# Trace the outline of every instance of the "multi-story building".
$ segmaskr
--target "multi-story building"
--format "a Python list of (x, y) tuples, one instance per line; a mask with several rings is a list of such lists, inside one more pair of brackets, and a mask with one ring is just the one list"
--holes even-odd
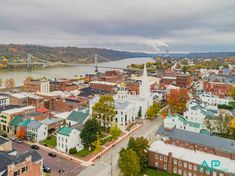
[[(202, 134), (190, 132), (173, 128), (172, 130), (166, 129), (162, 126), (157, 132), (157, 141), (152, 144), (149, 150), (148, 157), (148, 162), (149, 166), (164, 170), (170, 173), (173, 173), (185, 176), (230, 176), (235, 174), (235, 144), (234, 140), (225, 139), (220, 137), (213, 136)], [(217, 161), (216, 165), (212, 164)]]
[(53, 79), (55, 80), (50, 80), (50, 91), (73, 91), (78, 89), (79, 87), (78, 85), (72, 82), (69, 81), (71, 80), (65, 79)]
[(24, 91), (29, 92), (35, 92), (48, 93), (50, 90), (50, 82), (46, 79), (45, 78), (39, 79), (27, 78), (24, 82)]
[(4, 131), (8, 133), (10, 132), (10, 127), (9, 123), (15, 116), (19, 115), (23, 115), (32, 114), (30, 113), (35, 112), (35, 107), (33, 106), (27, 106), (25, 107), (14, 108), (6, 110), (5, 110), (0, 113), (0, 128)]
[(211, 75), (208, 77), (204, 78), (203, 83), (203, 90), (207, 92), (209, 92), (220, 97), (222, 97), (229, 96), (233, 86), (235, 82), (234, 76), (232, 77), (227, 77), (221, 76)]
[(104, 73), (105, 74), (99, 77), (98, 78), (99, 81), (103, 81), (116, 83), (120, 83), (124, 81), (124, 76), (122, 72), (115, 70), (109, 70), (111, 71), (107, 71)]
[(106, 92), (115, 92), (117, 84), (112, 82), (100, 81), (91, 81), (89, 84), (90, 88), (96, 89), (99, 90)]
[(82, 124), (79, 124), (71, 127), (62, 126), (64, 127), (60, 128), (57, 134), (57, 148), (58, 150), (63, 152), (68, 153), (71, 148), (76, 148), (77, 150), (78, 151), (84, 148), (81, 142), (80, 134), (82, 130)]
[(30, 122), (29, 122), (27, 126), (27, 138), (31, 140), (34, 140), (38, 142), (39, 141), (41, 141), (47, 138), (48, 134), (48, 126), (40, 122), (34, 120)]
[(8, 105), (9, 105), (9, 98), (5, 96), (0, 96), (0, 107), (4, 107)]
[(18, 153), (14, 150), (9, 152), (4, 152), (0, 151), (0, 175), (5, 176), (5, 175), (12, 176), (42, 176), (43, 174), (43, 159), (37, 151), (33, 150), (28, 151), (23, 153)]
[(190, 74), (180, 74), (176, 76), (176, 86), (178, 86), (178, 87), (187, 89), (191, 87), (192, 83), (192, 78)]

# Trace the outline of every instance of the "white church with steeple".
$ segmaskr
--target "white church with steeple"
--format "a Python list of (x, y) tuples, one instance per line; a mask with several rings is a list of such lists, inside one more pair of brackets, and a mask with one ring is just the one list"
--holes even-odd
[[(120, 128), (124, 129), (131, 123), (135, 122), (136, 119), (144, 119), (146, 116), (146, 112), (149, 106), (153, 105), (153, 96), (151, 95), (150, 88), (150, 83), (148, 79), (146, 65), (144, 65), (143, 75), (141, 81), (139, 89), (139, 95), (128, 94), (128, 91), (124, 82), (118, 85), (118, 90), (116, 95), (114, 95), (116, 114), (115, 120)], [(95, 103), (99, 101), (99, 97), (95, 97), (90, 103), (90, 114), (92, 114), (92, 108)]]

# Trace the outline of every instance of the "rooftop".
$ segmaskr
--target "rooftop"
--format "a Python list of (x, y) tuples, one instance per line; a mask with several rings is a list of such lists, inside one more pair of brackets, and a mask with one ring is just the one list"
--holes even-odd
[(65, 135), (65, 136), (69, 136), (72, 130), (72, 128), (64, 126), (63, 127), (59, 129), (58, 134)]
[(34, 120), (28, 123), (29, 128), (30, 127), (38, 129), (42, 124), (42, 123)]
[(27, 110), (30, 110), (36, 108), (33, 106), (26, 106), (24, 107), (15, 108), (11, 109), (5, 110), (2, 112), (9, 114), (13, 114)]
[(205, 160), (207, 163), (211, 163), (212, 160), (219, 160), (220, 162), (220, 166), (219, 166), (214, 169), (220, 170), (224, 170), (224, 169), (228, 170), (229, 173), (235, 173), (235, 160), (233, 160), (223, 157), (216, 155), (203, 152), (199, 151), (196, 151), (180, 147), (173, 145), (167, 144), (162, 141), (156, 141), (151, 145), (149, 150), (155, 152), (167, 155), (171, 152), (173, 157), (182, 160), (189, 161), (198, 165), (201, 165)]
[(67, 120), (74, 121), (78, 123), (81, 123), (88, 117), (89, 113), (89, 109), (88, 109), (84, 111), (72, 111), (72, 113), (68, 116)]
[(163, 125), (158, 129), (157, 134), (168, 137), (171, 139), (176, 139), (192, 143), (197, 144), (203, 145), (209, 147), (214, 148), (217, 150), (235, 154), (235, 140), (226, 139), (221, 137), (214, 136), (187, 131), (174, 128), (173, 130), (165, 130)]

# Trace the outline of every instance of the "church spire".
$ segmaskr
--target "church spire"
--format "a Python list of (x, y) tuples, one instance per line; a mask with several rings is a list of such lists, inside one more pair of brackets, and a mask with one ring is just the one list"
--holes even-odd
[(140, 87), (140, 98), (146, 98), (150, 96), (150, 84), (148, 79), (147, 72), (146, 64), (144, 64), (143, 74), (142, 77)]

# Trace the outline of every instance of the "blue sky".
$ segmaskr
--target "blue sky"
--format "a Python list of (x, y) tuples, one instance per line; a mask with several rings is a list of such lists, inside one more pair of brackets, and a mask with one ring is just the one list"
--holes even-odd
[(51, 46), (67, 46), (107, 48), (119, 50), (137, 51), (141, 51), (154, 53), (159, 52), (168, 52), (172, 53), (181, 52), (224, 51), (235, 51), (235, 0), (0, 0), (0, 43), (37, 44)]

